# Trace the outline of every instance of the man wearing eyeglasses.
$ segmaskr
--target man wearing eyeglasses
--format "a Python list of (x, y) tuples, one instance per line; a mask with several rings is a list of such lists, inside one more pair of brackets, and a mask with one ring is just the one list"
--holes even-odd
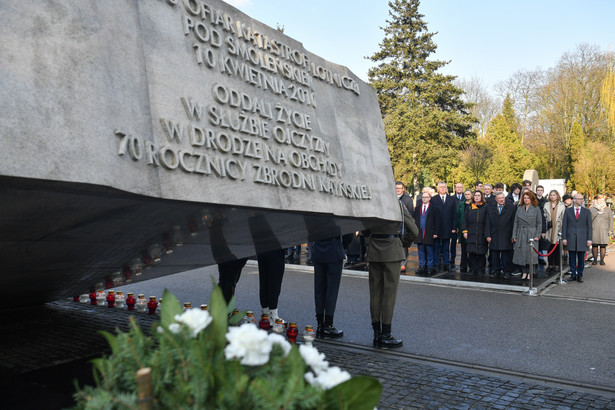
[(583, 283), (583, 273), (585, 261), (585, 254), (592, 245), (592, 224), (591, 213), (587, 208), (583, 207), (584, 200), (581, 194), (576, 193), (573, 197), (573, 205), (565, 210), (562, 225), (562, 244), (567, 247), (569, 258), (571, 280)]
[(450, 259), (450, 244), (452, 235), (456, 233), (457, 211), (457, 202), (453, 196), (448, 195), (448, 190), (446, 182), (439, 182), (437, 186), (438, 193), (431, 199), (431, 203), (439, 212), (440, 221), (439, 232), (437, 232), (438, 237), (435, 241), (434, 246), (434, 257), (436, 266), (438, 266), (441, 254), (443, 266), (442, 270), (452, 272), (456, 261)]

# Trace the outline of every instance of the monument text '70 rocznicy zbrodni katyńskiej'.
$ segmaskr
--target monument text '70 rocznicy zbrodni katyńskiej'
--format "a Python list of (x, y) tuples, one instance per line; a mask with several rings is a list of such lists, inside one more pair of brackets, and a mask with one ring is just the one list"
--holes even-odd
[(58, 1), (10, 0), (0, 3), (0, 257), (2, 261), (0, 300), (3, 305), (38, 302), (83, 293), (99, 282), (112, 284), (164, 275), (364, 228), (381, 220), (400, 220), (393, 179), (376, 93), (345, 67), (328, 62), (304, 49), (301, 43), (255, 20), (221, 1), (160, 0)]

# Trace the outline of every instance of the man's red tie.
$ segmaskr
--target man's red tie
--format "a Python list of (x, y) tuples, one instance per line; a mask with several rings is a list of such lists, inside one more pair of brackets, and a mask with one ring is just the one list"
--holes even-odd
[(578, 221), (579, 215), (579, 208), (576, 208), (576, 218)]

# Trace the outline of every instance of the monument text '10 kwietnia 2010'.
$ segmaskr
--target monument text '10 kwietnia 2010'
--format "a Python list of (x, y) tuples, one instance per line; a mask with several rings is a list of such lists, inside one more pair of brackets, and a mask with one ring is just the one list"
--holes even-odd
[(305, 50), (301, 43), (253, 19), (221, 1), (171, 0), (48, 1), (11, 0), (0, 3), (0, 184), (2, 205), (0, 255), (8, 265), (1, 277), (4, 300), (12, 301), (12, 293), (30, 290), (35, 301), (82, 293), (100, 282), (114, 283), (158, 276), (359, 229), (377, 221), (399, 219), (399, 208), (394, 195), (392, 173), (376, 93), (346, 68), (327, 61)]

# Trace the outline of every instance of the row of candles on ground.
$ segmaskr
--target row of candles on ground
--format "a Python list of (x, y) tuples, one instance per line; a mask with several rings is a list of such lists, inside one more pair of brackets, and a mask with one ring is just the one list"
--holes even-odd
[[(271, 323), (267, 314), (262, 314), (260, 321), (257, 322), (252, 311), (247, 311), (245, 318), (239, 323), (249, 323), (257, 326), (266, 331), (271, 331), (274, 333), (282, 335), (285, 331), (289, 342), (295, 343), (299, 333), (296, 322), (290, 322), (288, 325), (282, 318), (275, 318), (273, 325)], [(306, 325), (303, 334), (303, 339), (306, 345), (311, 345), (315, 338), (315, 333), (312, 325)], [(238, 314), (238, 309), (235, 309), (232, 314)]]
[(129, 292), (125, 296), (123, 291), (108, 290), (108, 293), (103, 290), (99, 290), (99, 291), (74, 297), (73, 300), (83, 303), (87, 303), (91, 305), (104, 306), (111, 308), (124, 309), (133, 311), (146, 312), (150, 314), (154, 314), (158, 311), (162, 298), (159, 300), (154, 296), (149, 296), (149, 301), (146, 299), (144, 294), (139, 294), (135, 299), (134, 292)]
[[(148, 301), (143, 294), (139, 294), (135, 299), (134, 292), (129, 292), (125, 296), (123, 291), (108, 290), (108, 293), (103, 290), (74, 297), (74, 301), (112, 308), (123, 309), (144, 313), (155, 314), (159, 311), (162, 299), (157, 300), (156, 296), (150, 296)], [(270, 331), (282, 335), (285, 331), (289, 341), (295, 343), (299, 332), (295, 321), (288, 324), (281, 318), (276, 318), (272, 324), (267, 314), (262, 314), (260, 321), (257, 321), (252, 311), (247, 311), (245, 316), (239, 324), (248, 323), (253, 324), (266, 331)], [(315, 333), (312, 325), (306, 325), (303, 334), (304, 342), (310, 346), (315, 338)], [(184, 310), (193, 308), (190, 302), (185, 302), (183, 308)], [(208, 306), (202, 303), (201, 310), (207, 310)], [(238, 314), (240, 310), (236, 309), (232, 312), (232, 316)]]

